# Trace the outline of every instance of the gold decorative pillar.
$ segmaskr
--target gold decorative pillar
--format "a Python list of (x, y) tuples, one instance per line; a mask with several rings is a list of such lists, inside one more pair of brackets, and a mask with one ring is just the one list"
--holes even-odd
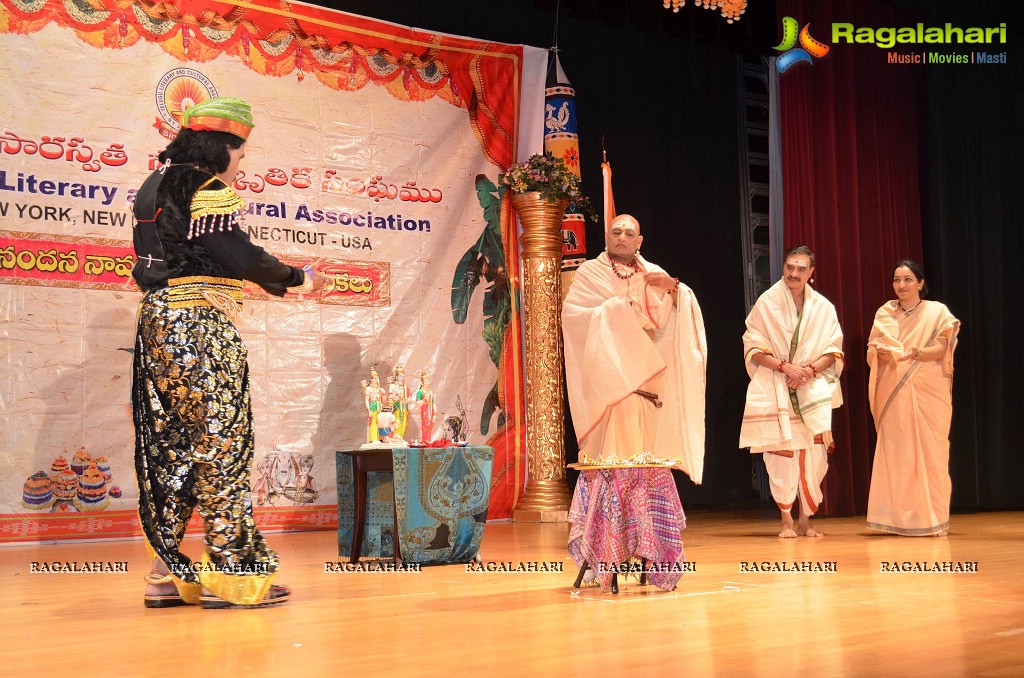
[(561, 304), (560, 286), (562, 238), (560, 225), (569, 200), (553, 202), (545, 201), (537, 191), (512, 195), (512, 202), (522, 223), (523, 299), (525, 326), (526, 409), (528, 476), (526, 491), (513, 510), (513, 520), (520, 522), (566, 522), (571, 501), (565, 474), (563, 390), (562, 371), (563, 358), (560, 316)]

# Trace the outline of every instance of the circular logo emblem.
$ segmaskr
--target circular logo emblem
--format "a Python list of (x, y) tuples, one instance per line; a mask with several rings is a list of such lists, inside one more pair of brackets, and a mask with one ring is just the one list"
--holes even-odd
[(183, 112), (188, 108), (217, 96), (216, 87), (203, 73), (191, 68), (178, 68), (167, 72), (159, 81), (156, 91), (156, 102), (159, 113), (164, 123), (175, 131), (179, 130)]

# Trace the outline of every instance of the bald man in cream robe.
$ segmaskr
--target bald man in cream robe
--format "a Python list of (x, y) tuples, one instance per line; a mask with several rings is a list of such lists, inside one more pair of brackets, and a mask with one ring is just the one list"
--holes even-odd
[(614, 217), (606, 233), (607, 251), (580, 266), (563, 302), (562, 317), (567, 387), (572, 418), (579, 444), (581, 462), (612, 462), (634, 460), (645, 452), (658, 459), (671, 460), (697, 484), (702, 482), (704, 447), (704, 418), (707, 347), (701, 310), (691, 290), (637, 253), (643, 239), (637, 219), (625, 214)]

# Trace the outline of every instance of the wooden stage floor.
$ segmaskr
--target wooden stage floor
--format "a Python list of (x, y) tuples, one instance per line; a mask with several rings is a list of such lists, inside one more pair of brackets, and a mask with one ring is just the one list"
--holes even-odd
[[(818, 519), (814, 523), (827, 537), (780, 540), (774, 512), (716, 512), (690, 511), (684, 537), (686, 559), (695, 564), (672, 593), (627, 580), (617, 597), (593, 587), (572, 588), (576, 570), (566, 551), (567, 524), (489, 523), (481, 556), (492, 563), (562, 563), (563, 572), (468, 572), (465, 565), (435, 566), (416, 572), (329, 572), (338, 561), (335, 532), (269, 534), (268, 541), (282, 554), (281, 582), (293, 587), (292, 601), (278, 608), (246, 610), (144, 609), (142, 576), (149, 570), (142, 541), (17, 545), (0, 548), (0, 586), (4, 600), (0, 622), (0, 674), (97, 676), (312, 675), (317, 672), (381, 676), (611, 676), (636, 675), (757, 676), (1024, 676), (1024, 511), (954, 515), (949, 538), (904, 538), (867, 531), (863, 517)], [(34, 573), (31, 569), (69, 562), (126, 563), (127, 573)], [(835, 564), (835, 572), (772, 571), (795, 563)], [(945, 563), (977, 572), (898, 571), (902, 567), (932, 569)], [(188, 544), (197, 552), (202, 542), (190, 536)]]

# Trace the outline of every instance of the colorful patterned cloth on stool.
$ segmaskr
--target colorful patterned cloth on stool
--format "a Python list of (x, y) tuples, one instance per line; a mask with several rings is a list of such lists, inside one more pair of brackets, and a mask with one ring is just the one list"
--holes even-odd
[(468, 562), (478, 555), (488, 511), (492, 466), (494, 453), (493, 448), (484, 446), (453, 447), (415, 449), (397, 448), (393, 451), (395, 493), (402, 558), (406, 562), (428, 564)]
[[(494, 451), (488, 446), (451, 446), (442, 448), (390, 448), (393, 471), (369, 472), (367, 476), (367, 505), (361, 556), (369, 558), (391, 558), (394, 553), (394, 518), (397, 505), (401, 560), (405, 562), (427, 564), (466, 563), (478, 554), (489, 507), (491, 477)], [(338, 542), (340, 555), (348, 555), (351, 551), (355, 513), (354, 497), (355, 493), (351, 457), (342, 452), (338, 454)]]
[(685, 528), (685, 518), (670, 468), (590, 469), (581, 473), (577, 483), (569, 515), (570, 529), (568, 548), (577, 565), (582, 566), (585, 561), (595, 572), (597, 581), (603, 590), (610, 590), (614, 570), (634, 558), (645, 558), (647, 562), (647, 577), (649, 582), (667, 591), (674, 589), (682, 575), (684, 560), (681, 530)]

